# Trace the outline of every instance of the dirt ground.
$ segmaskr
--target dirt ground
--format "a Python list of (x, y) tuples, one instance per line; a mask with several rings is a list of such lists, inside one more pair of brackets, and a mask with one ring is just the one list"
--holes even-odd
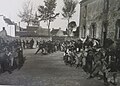
[[(24, 51), (24, 56), (26, 56), (26, 60), (23, 67), (19, 70), (14, 70), (12, 74), (7, 73), (7, 72), (0, 74), (0, 86), (3, 85), (9, 85), (19, 86), (17, 85), (24, 86), (104, 86), (103, 81), (97, 80), (96, 78), (94, 79), (87, 79), (88, 76), (87, 75), (81, 68), (77, 68), (68, 66), (65, 65), (62, 59), (63, 53), (59, 51), (48, 55), (41, 55), (40, 53), (36, 55), (34, 55), (34, 54), (36, 50), (35, 49), (29, 50), (31, 49)], [(120, 86), (120, 84), (117, 85)]]

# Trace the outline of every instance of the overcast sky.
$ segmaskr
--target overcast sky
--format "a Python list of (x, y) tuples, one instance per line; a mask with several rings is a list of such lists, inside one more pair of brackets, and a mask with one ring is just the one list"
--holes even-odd
[[(18, 22), (20, 22), (20, 18), (16, 15), (18, 14), (21, 9), (22, 11), (22, 8), (25, 2), (30, 0), (0, 0), (0, 15), (4, 15), (12, 20), (17, 23)], [(63, 18), (61, 14), (59, 15), (61, 16), (57, 17), (57, 19), (53, 22), (51, 24), (51, 28), (56, 28), (56, 29), (60, 27), (61, 27), (64, 31), (67, 25), (67, 20), (63, 20), (62, 18)], [(79, 3), (76, 8), (76, 13), (74, 14), (72, 19), (71, 18), (71, 22), (73, 20), (76, 21), (78, 27), (79, 23), (79, 13), (80, 9), (79, 6), (80, 8)], [(57, 0), (57, 3), (56, 12), (62, 13), (63, 1), (64, 0)], [(31, 0), (32, 4), (33, 3), (35, 11), (39, 5), (44, 5), (43, 1), (45, 0)], [(47, 27), (46, 23), (41, 23), (41, 26), (45, 28), (47, 28)], [(23, 24), (20, 26), (25, 26)], [(77, 0), (79, 1), (81, 0)]]

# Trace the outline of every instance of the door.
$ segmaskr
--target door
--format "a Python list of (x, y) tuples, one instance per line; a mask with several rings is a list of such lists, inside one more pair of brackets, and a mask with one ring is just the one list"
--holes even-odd
[(103, 23), (102, 30), (102, 35), (101, 33), (102, 40), (102, 42), (101, 40), (103, 47), (105, 43), (105, 39), (107, 38), (107, 23), (105, 23), (107, 22)]

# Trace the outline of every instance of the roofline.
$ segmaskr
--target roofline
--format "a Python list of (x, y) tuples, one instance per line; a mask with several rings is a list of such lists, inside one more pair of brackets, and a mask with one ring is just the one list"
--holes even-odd
[[(41, 35), (37, 36), (18, 36), (21, 37), (50, 37), (48, 36), (44, 36)], [(16, 34), (16, 36), (17, 36), (17, 35)]]
[(79, 2), (79, 4), (83, 3), (89, 0), (83, 0)]

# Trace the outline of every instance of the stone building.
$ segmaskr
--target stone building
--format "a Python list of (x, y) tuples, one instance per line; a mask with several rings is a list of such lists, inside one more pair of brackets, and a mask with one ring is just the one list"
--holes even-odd
[(3, 27), (4, 27), (6, 31), (9, 36), (15, 37), (15, 33), (16, 25), (11, 19), (4, 17), (6, 16), (0, 15), (0, 31), (4, 30), (3, 29)]
[(100, 39), (102, 44), (103, 44), (105, 39), (107, 38), (111, 38), (111, 39), (115, 40), (120, 38), (120, 0), (82, 0), (80, 3), (80, 31), (79, 29), (80, 34), (80, 38), (86, 38), (84, 37), (88, 36), (92, 38), (96, 38)]
[(20, 31), (16, 31), (16, 37), (18, 37), (22, 40), (23, 40), (27, 41), (25, 40), (31, 41), (29, 40), (34, 39), (34, 41), (41, 41), (45, 40), (46, 41), (50, 40), (50, 38), (48, 34), (48, 29), (40, 27), (39, 25), (39, 27), (33, 26), (28, 26), (27, 29), (23, 29)]
[(68, 35), (65, 35), (63, 30), (60, 29), (62, 28), (56, 29), (52, 28), (51, 33), (52, 41), (64, 41), (66, 36)]
[(54, 36), (60, 36), (58, 37), (64, 36), (64, 34), (62, 30), (60, 29), (62, 28), (56, 29), (53, 28), (51, 32), (51, 35)]

